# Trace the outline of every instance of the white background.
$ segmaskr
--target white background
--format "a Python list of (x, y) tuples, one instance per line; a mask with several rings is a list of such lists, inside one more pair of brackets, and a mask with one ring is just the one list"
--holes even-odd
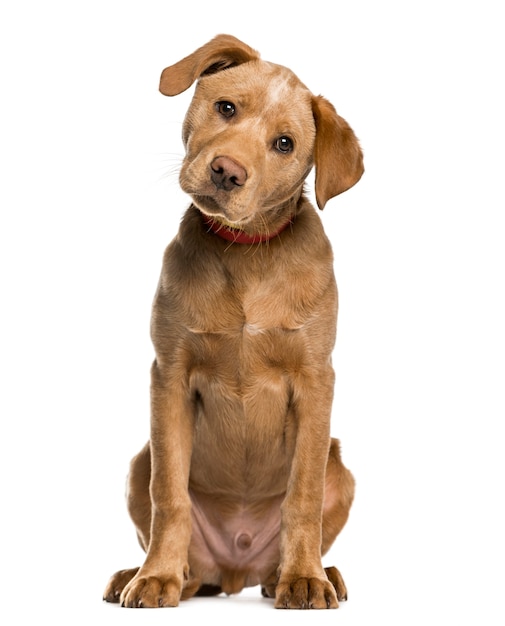
[[(225, 2), (4, 1), (0, 10), (0, 154), (1, 390), (2, 602), (11, 623), (119, 624), (180, 623), (206, 618), (230, 624), (248, 618), (270, 623), (399, 624), (504, 624), (504, 349), (504, 69), (503, 20), (498, 1), (397, 1)], [(150, 308), (164, 248), (174, 235), (188, 200), (177, 188), (177, 171), (182, 155), (179, 129), (191, 92), (170, 100), (157, 93), (160, 72), (222, 31), (233, 34), (261, 52), (263, 58), (291, 67), (314, 92), (325, 94), (354, 128), (365, 150), (366, 174), (358, 186), (329, 203), (321, 216), (333, 244), (341, 304), (335, 363), (337, 378), (332, 434), (342, 439), (344, 459), (357, 478), (357, 494), (350, 520), (324, 564), (338, 564), (349, 587), (349, 600), (336, 612), (276, 612), (255, 588), (233, 598), (194, 599), (174, 610), (130, 611), (101, 603), (103, 587), (114, 570), (141, 564), (142, 555), (124, 507), (123, 490), (129, 460), (148, 437), (149, 369), (153, 354), (149, 336)]]

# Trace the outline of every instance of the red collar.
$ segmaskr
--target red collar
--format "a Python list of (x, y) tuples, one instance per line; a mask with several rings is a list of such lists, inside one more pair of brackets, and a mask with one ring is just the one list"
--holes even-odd
[(292, 217), (278, 229), (274, 232), (270, 233), (249, 235), (241, 229), (235, 228), (225, 225), (213, 218), (202, 213), (204, 224), (215, 234), (225, 240), (233, 243), (246, 244), (252, 244), (261, 243), (269, 241), (277, 236), (293, 223), (293, 217)]

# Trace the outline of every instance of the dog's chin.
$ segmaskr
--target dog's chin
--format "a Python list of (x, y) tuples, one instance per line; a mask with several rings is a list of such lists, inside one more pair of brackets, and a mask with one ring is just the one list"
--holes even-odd
[(253, 217), (250, 212), (247, 212), (240, 208), (232, 208), (224, 207), (218, 203), (215, 199), (210, 196), (192, 194), (192, 199), (194, 204), (201, 212), (210, 217), (219, 219), (223, 224), (235, 227), (240, 227), (250, 222)]

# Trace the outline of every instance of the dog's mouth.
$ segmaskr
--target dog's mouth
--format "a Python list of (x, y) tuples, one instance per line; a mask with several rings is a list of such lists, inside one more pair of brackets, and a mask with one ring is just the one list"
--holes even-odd
[(229, 209), (228, 207), (224, 207), (220, 204), (210, 195), (193, 194), (191, 194), (193, 202), (198, 209), (205, 215), (212, 218), (217, 218), (225, 225), (234, 228), (241, 228), (253, 219), (254, 214), (244, 214), (240, 208)]

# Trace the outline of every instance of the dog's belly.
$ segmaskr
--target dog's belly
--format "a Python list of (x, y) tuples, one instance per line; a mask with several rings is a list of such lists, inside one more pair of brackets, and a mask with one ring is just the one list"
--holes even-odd
[(195, 396), (195, 424), (190, 479), (190, 490), (193, 503), (193, 530), (190, 554), (190, 567), (204, 583), (219, 585), (226, 593), (235, 593), (245, 586), (251, 586), (265, 581), (275, 570), (279, 561), (280, 506), (286, 491), (295, 440), (295, 418), (291, 401), (292, 383), (289, 365), (279, 343), (283, 343), (284, 332), (279, 330), (253, 335), (245, 328), (243, 336), (208, 335), (200, 338), (201, 359), (193, 369), (190, 379)]
[(191, 371), (190, 382), (195, 398), (195, 423), (191, 472), (191, 482), (197, 491), (242, 501), (253, 502), (285, 493), (295, 441), (295, 418), (291, 400), (292, 386), (291, 365), (287, 362), (285, 345), (280, 347), (282, 332), (276, 331), (254, 337), (208, 336), (201, 344), (203, 356)]
[(280, 504), (283, 499), (279, 496), (257, 503), (238, 503), (227, 502), (191, 491), (193, 528), (189, 557), (192, 574), (200, 579), (202, 583), (219, 586), (226, 594), (238, 593), (242, 588), (264, 583), (275, 571), (279, 561)]

